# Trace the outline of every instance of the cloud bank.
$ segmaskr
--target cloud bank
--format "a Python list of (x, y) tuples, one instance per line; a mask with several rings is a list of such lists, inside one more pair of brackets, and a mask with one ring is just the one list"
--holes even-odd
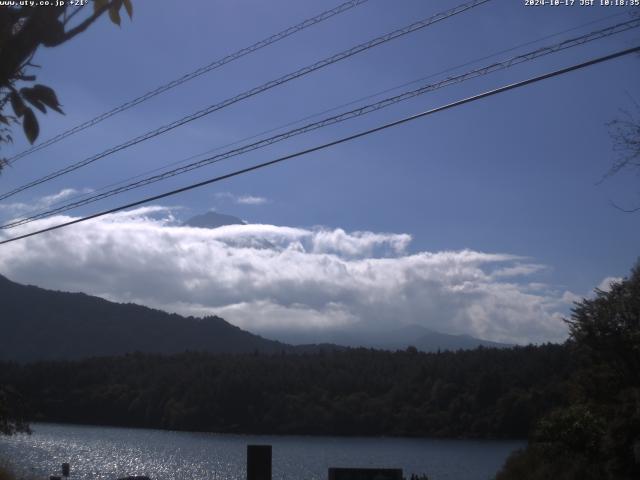
[[(530, 277), (543, 267), (506, 253), (489, 253), (470, 250), (408, 253), (411, 237), (407, 234), (356, 232), (325, 228), (309, 229), (270, 225), (232, 225), (211, 230), (178, 226), (169, 209), (156, 206), (119, 213), (0, 247), (0, 273), (13, 280), (65, 291), (81, 291), (117, 301), (130, 301), (188, 315), (217, 314), (240, 327), (265, 334), (285, 329), (310, 331), (365, 325), (372, 328), (387, 328), (416, 323), (435, 330), (450, 333), (466, 333), (489, 340), (520, 343), (564, 340), (567, 331), (561, 319), (567, 312), (567, 292), (557, 292), (545, 284), (532, 282)], [(0, 234), (4, 238), (72, 219), (61, 215)]]

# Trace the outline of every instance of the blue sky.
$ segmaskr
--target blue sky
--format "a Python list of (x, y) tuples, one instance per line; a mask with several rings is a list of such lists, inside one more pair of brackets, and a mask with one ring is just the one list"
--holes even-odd
[[(605, 278), (625, 276), (640, 254), (640, 214), (626, 214), (612, 207), (611, 201), (624, 206), (640, 205), (637, 174), (624, 173), (597, 184), (615, 158), (606, 124), (640, 98), (640, 57), (630, 56), (455, 109), (287, 163), (163, 201), (163, 207), (180, 207), (170, 213), (179, 219), (213, 209), (256, 223), (292, 227), (410, 235), (404, 253), (469, 251), (518, 256), (518, 264), (538, 265), (525, 281), (542, 283), (551, 291), (585, 295)], [(459, 73), (484, 64), (628, 19), (625, 7), (525, 7), (521, 1), (494, 0), (486, 4), (235, 105), (3, 202), (36, 203), (65, 189), (93, 189), (361, 98), (563, 30), (594, 22), (566, 34), (453, 71)], [(66, 114), (40, 116), (43, 140), (196, 68), (338, 4), (332, 1), (193, 1), (185, 3), (136, 0), (133, 22), (125, 18), (120, 29), (104, 19), (67, 45), (38, 52), (38, 81), (55, 88)], [(197, 79), (22, 160), (4, 172), (0, 181), (3, 192), (151, 129), (369, 39), (462, 3), (457, 1), (372, 1)], [(638, 29), (428, 94), (361, 119), (328, 128), (73, 212), (72, 216), (106, 208), (289, 153), (501, 85), (640, 43)], [(4, 260), (4, 272), (15, 279), (50, 287), (82, 289), (80, 280), (56, 285), (54, 272), (16, 267)], [(123, 295), (85, 279), (86, 291), (122, 300)], [(2, 152), (8, 156), (26, 148), (23, 138)], [(266, 201), (238, 202), (241, 197), (262, 198)], [(144, 296), (133, 293), (127, 299), (141, 300)]]

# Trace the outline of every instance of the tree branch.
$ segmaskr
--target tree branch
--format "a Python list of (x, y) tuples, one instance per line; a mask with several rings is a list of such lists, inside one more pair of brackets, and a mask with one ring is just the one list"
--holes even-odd
[(88, 17), (83, 21), (79, 24), (73, 28), (67, 31), (55, 42), (51, 46), (56, 46), (61, 44), (69, 40), (79, 34), (83, 32), (96, 20), (105, 12), (114, 5), (117, 0), (111, 0), (110, 2), (95, 10), (93, 14)]
[(63, 23), (66, 26), (69, 21), (82, 10), (83, 7), (77, 7), (72, 13), (67, 16), (66, 17)]

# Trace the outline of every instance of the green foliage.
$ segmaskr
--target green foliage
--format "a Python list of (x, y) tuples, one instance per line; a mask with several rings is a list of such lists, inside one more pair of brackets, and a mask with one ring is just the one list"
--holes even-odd
[(15, 480), (16, 478), (14, 474), (7, 465), (5, 465), (0, 462), (0, 480)]
[(31, 475), (23, 475), (25, 474), (18, 475), (15, 470), (14, 466), (6, 459), (0, 457), (0, 480), (37, 480), (38, 477)]
[[(9, 118), (16, 122), (18, 118), (22, 118), (22, 123), (25, 134), (30, 143), (34, 143), (39, 134), (39, 125), (34, 112), (25, 102), (25, 101), (35, 107), (43, 113), (46, 113), (46, 106), (60, 113), (63, 113), (55, 93), (52, 89), (43, 85), (37, 84), (29, 88), (21, 88), (19, 91), (11, 87), (8, 97), (14, 113), (16, 117), (8, 117), (0, 114), (0, 121), (6, 125), (10, 125)], [(0, 138), (0, 143), (2, 142), (2, 138)]]
[[(59, 2), (61, 5), (50, 5), (45, 8), (37, 6), (22, 5), (17, 2), (15, 6), (5, 6), (0, 9), (0, 124), (0, 144), (12, 142), (11, 125), (21, 123), (25, 134), (30, 143), (34, 143), (40, 132), (38, 120), (32, 107), (43, 113), (47, 113), (47, 107), (59, 113), (63, 113), (54, 90), (41, 84), (28, 85), (36, 80), (36, 76), (27, 72), (34, 66), (31, 62), (39, 46), (53, 47), (63, 44), (84, 31), (103, 14), (108, 11), (109, 17), (113, 23), (120, 25), (120, 12), (123, 7), (131, 19), (133, 12), (131, 0), (95, 0), (93, 4), (93, 13), (73, 25), (76, 15), (82, 12), (82, 6), (73, 7), (67, 2)], [(5, 107), (10, 104), (12, 108), (14, 117), (5, 112)], [(0, 159), (0, 170), (4, 164), (4, 160)], [(19, 89), (18, 84), (29, 84)]]
[(21, 432), (26, 433), (30, 432), (28, 424), (25, 419), (25, 415), (23, 399), (13, 387), (0, 385), (0, 435), (10, 435)]
[(560, 455), (583, 453), (590, 455), (596, 453), (600, 447), (600, 443), (604, 433), (605, 427), (601, 417), (595, 414), (584, 404), (570, 406), (566, 408), (554, 411), (541, 419), (532, 435), (533, 441), (539, 444), (547, 452)]
[(501, 471), (496, 475), (495, 480), (513, 480), (517, 479), (538, 480), (601, 480), (600, 472), (592, 467), (584, 456), (564, 456), (556, 455), (550, 456), (550, 452), (542, 449), (535, 445), (530, 445), (526, 449), (517, 451), (510, 455)]
[(555, 410), (541, 419), (532, 433), (528, 448), (512, 456), (496, 479), (501, 480), (519, 479), (532, 480), (547, 478), (571, 479), (576, 478), (605, 480), (640, 478), (640, 465), (634, 455), (634, 448), (640, 441), (640, 266), (636, 266), (627, 279), (613, 285), (608, 292), (596, 290), (595, 298), (582, 300), (574, 309), (569, 323), (571, 338), (570, 348), (579, 365), (571, 379), (570, 388), (575, 394), (573, 405)]
[(599, 370), (598, 379), (605, 373), (607, 384), (597, 386), (618, 390), (640, 384), (640, 265), (634, 268), (629, 279), (619, 283), (614, 283), (608, 293), (596, 289), (596, 297), (591, 300), (585, 300), (574, 308), (572, 318), (568, 321), (571, 335), (577, 349), (581, 354), (586, 368)]

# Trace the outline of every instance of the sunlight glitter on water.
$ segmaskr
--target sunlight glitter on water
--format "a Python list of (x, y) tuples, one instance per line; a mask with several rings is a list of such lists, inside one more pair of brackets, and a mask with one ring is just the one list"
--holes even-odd
[(523, 442), (507, 442), (390, 438), (348, 438), (334, 437), (229, 435), (104, 427), (46, 424), (35, 424), (33, 436), (20, 435), (0, 439), (0, 457), (7, 458), (21, 475), (43, 478), (59, 473), (62, 462), (69, 462), (71, 466), (71, 480), (110, 480), (129, 475), (146, 475), (155, 480), (240, 480), (246, 478), (246, 444), (273, 444), (273, 480), (326, 480), (329, 466), (346, 466), (403, 468), (406, 476), (412, 473), (426, 473), (434, 480), (487, 480), (495, 474), (511, 451), (523, 446)]

